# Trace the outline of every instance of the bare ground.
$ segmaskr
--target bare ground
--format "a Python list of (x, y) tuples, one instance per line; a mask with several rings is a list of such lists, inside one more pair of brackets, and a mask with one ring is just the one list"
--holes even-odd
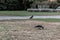
[[(60, 22), (51, 22), (37, 21), (30, 20), (26, 20), (24, 21), (8, 21), (0, 22), (0, 40), (60, 40)], [(40, 30), (34, 27), (34, 26), (39, 25), (37, 24), (44, 26), (44, 30)]]

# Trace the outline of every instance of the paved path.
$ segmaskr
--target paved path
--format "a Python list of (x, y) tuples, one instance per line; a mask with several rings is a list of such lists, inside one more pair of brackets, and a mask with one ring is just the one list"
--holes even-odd
[[(32, 16), (0, 16), (0, 20), (6, 20), (17, 19), (28, 19)], [(60, 19), (60, 16), (34, 16), (33, 19), (40, 18), (53, 18)]]
[(0, 20), (6, 20), (17, 19), (29, 19), (30, 16), (0, 16)]
[(56, 16), (35, 16), (32, 18), (53, 18), (60, 19), (60, 15)]

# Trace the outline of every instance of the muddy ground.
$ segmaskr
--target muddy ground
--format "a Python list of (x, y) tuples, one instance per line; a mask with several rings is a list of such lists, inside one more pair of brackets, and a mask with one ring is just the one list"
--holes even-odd
[[(60, 22), (48, 22), (40, 21), (26, 20), (25, 21), (21, 20), (23, 21), (3, 21), (1, 22), (0, 20), (0, 40), (60, 40)], [(34, 27), (37, 25), (41, 25), (45, 28), (41, 30), (40, 30), (37, 28)]]

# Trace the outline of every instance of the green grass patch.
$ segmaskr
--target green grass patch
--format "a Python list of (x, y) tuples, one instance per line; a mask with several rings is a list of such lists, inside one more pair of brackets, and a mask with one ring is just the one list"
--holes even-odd
[(29, 16), (34, 15), (41, 16), (44, 15), (42, 16), (54, 15), (60, 15), (60, 13), (58, 12), (34, 12), (22, 11), (0, 11), (0, 16)]
[(60, 22), (60, 19), (50, 18), (45, 18), (47, 19), (43, 18), (39, 18), (41, 19), (18, 19), (6, 20), (0, 20), (0, 22), (5, 22), (6, 21), (10, 22), (21, 21), (33, 20), (34, 21), (41, 21), (52, 22)]
[(52, 22), (60, 22), (60, 19), (57, 19), (48, 18), (44, 19), (32, 19), (35, 20), (41, 21)]

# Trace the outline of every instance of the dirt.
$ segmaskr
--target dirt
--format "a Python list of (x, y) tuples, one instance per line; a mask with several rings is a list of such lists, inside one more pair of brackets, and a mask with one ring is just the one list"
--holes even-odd
[[(23, 20), (21, 21), (4, 21), (0, 22), (0, 40), (60, 40), (60, 33), (59, 35), (60, 31), (60, 22), (48, 22), (40, 21), (26, 20), (25, 21)], [(37, 28), (34, 27), (37, 25), (41, 25), (45, 28), (41, 30), (40, 30)]]

